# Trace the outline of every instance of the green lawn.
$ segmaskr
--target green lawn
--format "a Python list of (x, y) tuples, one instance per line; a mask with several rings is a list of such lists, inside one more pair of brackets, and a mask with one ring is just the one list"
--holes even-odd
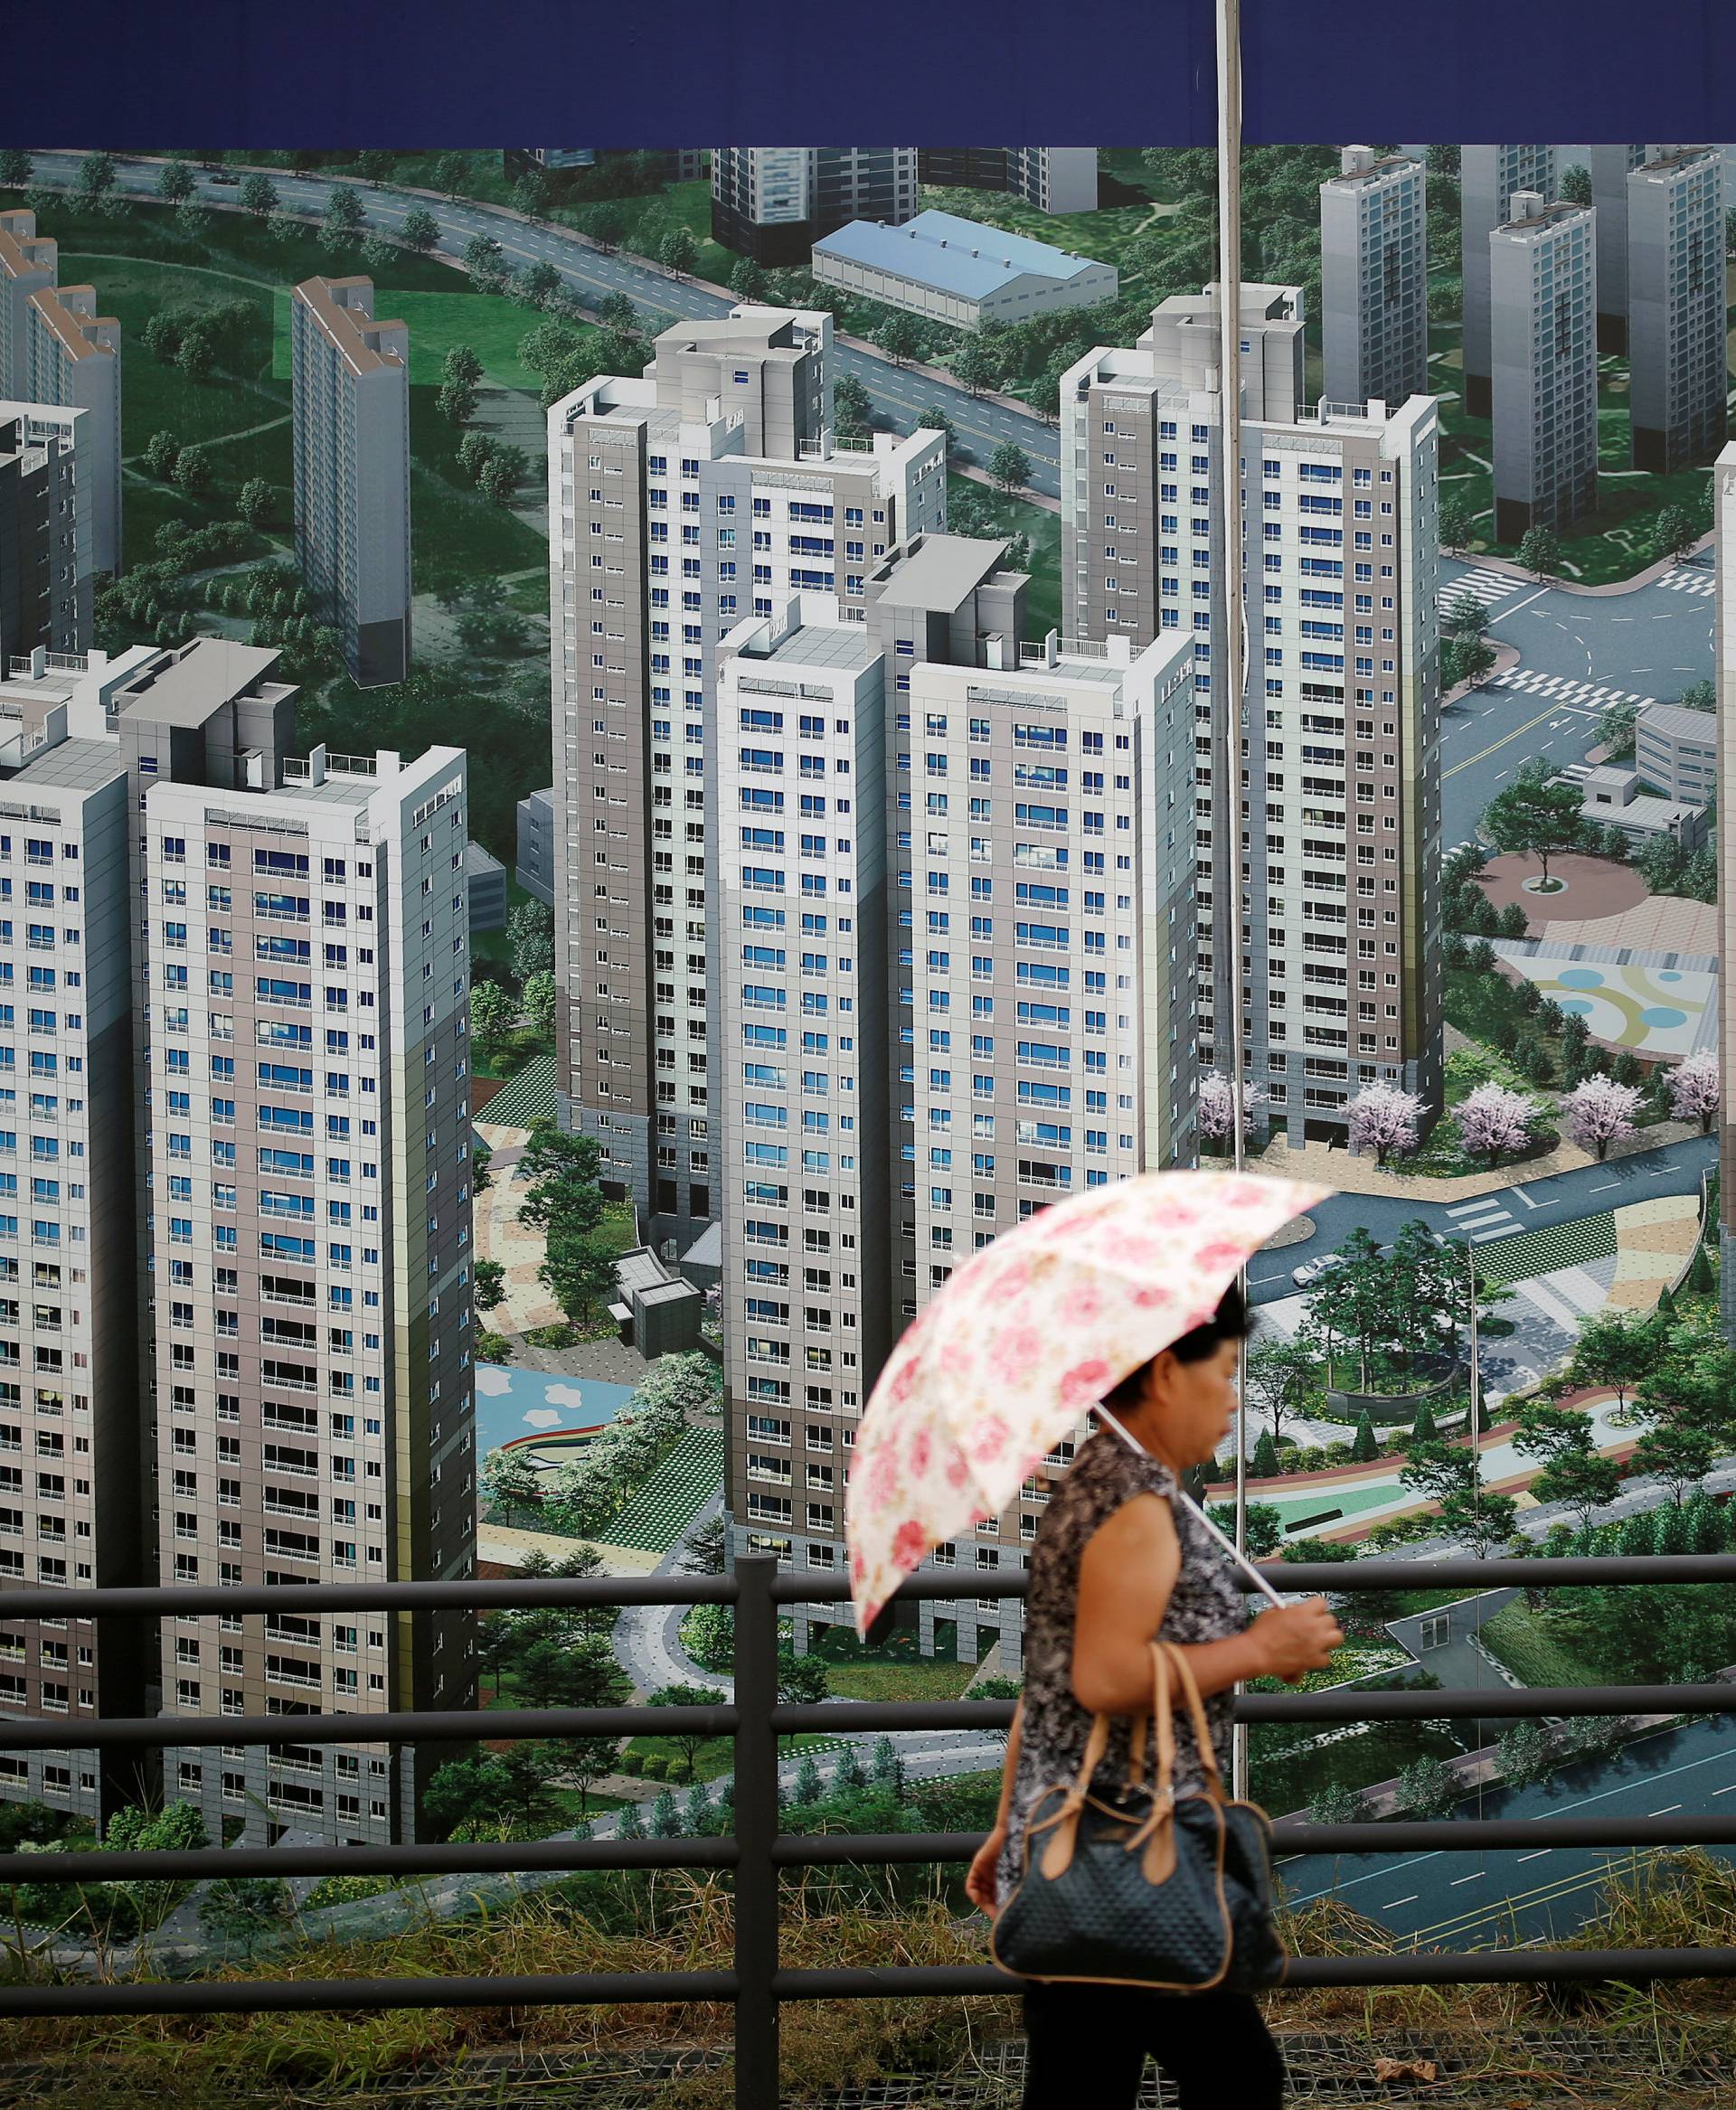
[[(383, 278), (375, 291), (378, 314), (405, 322), (410, 333), (411, 385), (439, 388), (446, 353), (454, 344), (466, 344), (478, 353), (488, 382), (536, 394), (542, 381), (517, 359), (518, 344), (546, 318), (510, 299), (477, 295), (460, 275), (445, 270), (446, 284), (439, 290), (400, 287)], [(289, 377), (289, 288), (286, 286), (277, 292), (273, 372), (286, 382)], [(590, 325), (569, 325), (579, 337), (599, 334)]]
[(809, 1651), (827, 1663), (829, 1691), (835, 1697), (890, 1702), (946, 1700), (961, 1698), (977, 1666), (956, 1661), (956, 1625), (937, 1638), (937, 1653), (922, 1657), (915, 1625), (898, 1627), (884, 1644), (871, 1650), (863, 1645), (849, 1625), (835, 1625), (814, 1630)]
[[(1262, 1725), (1253, 1724), (1250, 1732), (1250, 1784), (1252, 1798), (1275, 1817), (1307, 1808), (1328, 1785), (1363, 1790), (1396, 1776), (1420, 1757), (1451, 1759), (1462, 1747), (1450, 1738), (1421, 1722), (1377, 1723), (1363, 1733), (1282, 1760), (1261, 1760)], [(1303, 1875), (1317, 1864), (1311, 1860), (1300, 1865)]]
[(986, 507), (995, 531), (1008, 535), (1025, 534), (1031, 543), (1031, 582), (1026, 599), (1026, 628), (1029, 638), (1040, 641), (1051, 629), (1061, 629), (1060, 569), (1061, 516), (1028, 501), (1005, 495), (986, 485), (948, 472), (948, 501), (966, 492)]
[(1544, 1614), (1531, 1611), (1523, 1599), (1515, 1600), (1481, 1625), (1479, 1637), (1496, 1660), (1529, 1686), (1547, 1687), (1599, 1684), (1601, 1678), (1578, 1656)]

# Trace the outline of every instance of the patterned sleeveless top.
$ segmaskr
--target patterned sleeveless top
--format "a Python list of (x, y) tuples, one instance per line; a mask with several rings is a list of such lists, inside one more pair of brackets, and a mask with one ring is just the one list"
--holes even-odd
[[(1024, 1828), (1033, 1805), (1045, 1789), (1073, 1780), (1082, 1762), (1093, 1719), (1072, 1694), (1071, 1664), (1080, 1560), (1090, 1536), (1127, 1501), (1144, 1492), (1171, 1497), (1177, 1484), (1170, 1469), (1101, 1428), (1082, 1446), (1052, 1500), (1035, 1537), (1030, 1565), (1026, 1613), (1024, 1708), (1020, 1756), (1008, 1812), (1008, 1834), (997, 1868), (998, 1892), (1004, 1902), (1023, 1874)], [(1181, 1568), (1158, 1631), (1164, 1639), (1187, 1644), (1220, 1639), (1241, 1630), (1248, 1618), (1236, 1571), (1187, 1508), (1171, 1503), (1182, 1556)], [(1096, 1792), (1110, 1796), (1129, 1780), (1127, 1719), (1113, 1723), (1108, 1754), (1093, 1780)], [(1176, 1793), (1196, 1789), (1203, 1780), (1191, 1722), (1184, 1710), (1175, 1713)], [(1221, 1771), (1229, 1776), (1231, 1693), (1208, 1695), (1204, 1705)]]

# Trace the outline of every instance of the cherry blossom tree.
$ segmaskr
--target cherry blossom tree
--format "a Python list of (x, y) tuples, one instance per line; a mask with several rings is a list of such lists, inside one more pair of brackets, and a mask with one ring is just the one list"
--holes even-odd
[(1633, 1136), (1642, 1096), (1637, 1088), (1616, 1083), (1612, 1079), (1599, 1075), (1585, 1078), (1562, 1102), (1571, 1135), (1583, 1147), (1593, 1148), (1599, 1162), (1604, 1161), (1609, 1143)]
[[(1198, 1109), (1202, 1134), (1214, 1147), (1223, 1143), (1231, 1135), (1235, 1125), (1237, 1091), (1228, 1078), (1215, 1069), (1202, 1077), (1199, 1090)], [(1268, 1095), (1257, 1086), (1244, 1085), (1241, 1092), (1241, 1113), (1244, 1126), (1249, 1113), (1266, 1101)]]
[(1383, 1167), (1392, 1150), (1407, 1153), (1417, 1148), (1423, 1102), (1420, 1097), (1391, 1083), (1377, 1081), (1366, 1086), (1351, 1099), (1347, 1109), (1351, 1148), (1355, 1153), (1373, 1149), (1379, 1164)]
[(1699, 1119), (1703, 1134), (1708, 1133), (1722, 1102), (1721, 1068), (1718, 1057), (1708, 1050), (1691, 1055), (1667, 1074), (1666, 1085), (1671, 1110), (1680, 1119)]
[(1490, 1081), (1476, 1088), (1458, 1106), (1457, 1115), (1463, 1145), (1469, 1155), (1487, 1157), (1492, 1169), (1504, 1154), (1516, 1154), (1526, 1146), (1543, 1110), (1533, 1099)]

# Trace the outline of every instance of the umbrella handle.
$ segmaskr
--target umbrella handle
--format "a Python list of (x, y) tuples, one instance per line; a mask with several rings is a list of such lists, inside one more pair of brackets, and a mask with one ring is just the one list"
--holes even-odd
[[(1177, 1484), (1175, 1494), (1207, 1532), (1229, 1556), (1232, 1562), (1246, 1574), (1255, 1589), (1275, 1606), (1281, 1606), (1287, 1601), (1268, 1581), (1260, 1572)], [(1144, 1457), (1150, 1455), (1099, 1401), (1093, 1406), (1094, 1413), (1113, 1430), (1129, 1448)]]

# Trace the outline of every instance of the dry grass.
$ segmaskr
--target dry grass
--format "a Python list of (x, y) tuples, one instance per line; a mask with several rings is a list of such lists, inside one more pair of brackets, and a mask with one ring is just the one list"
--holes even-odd
[[(659, 2006), (21, 2021), (0, 2028), (0, 2101), (82, 2110), (265, 2110), (354, 2101), (377, 2087), (436, 2092), (498, 2055), (647, 2059), (677, 2045), (725, 2049), (732, 2019), (725, 2005)], [(1451, 2061), (1451, 2090), (1462, 2103), (1593, 2110), (1707, 2110), (1736, 2101), (1736, 1984), (1683, 1982), (1655, 1986), (1325, 1989), (1275, 1995), (1268, 2010), (1278, 2030), (1341, 2043), (1353, 2068), (1400, 2044)], [(700, 1969), (728, 1964), (731, 1904), (726, 1883), (672, 1872), (613, 1898), (651, 1931), (604, 1933), (568, 1898), (542, 1894), (481, 1925), (429, 1926), (386, 1942), (304, 1949), (224, 1976), (291, 1978)], [(967, 2068), (976, 2046), (1018, 2027), (1013, 1999), (794, 2002), (783, 2011), (783, 2082), (788, 2099), (802, 2102), (894, 2073)], [(874, 1880), (813, 1873), (786, 1888), (782, 1960), (791, 1966), (981, 1962), (981, 1926), (954, 1920), (938, 1892), (901, 1909)], [(1610, 1885), (1606, 1920), (1563, 1946), (1736, 1945), (1736, 1870), (1702, 1852), (1666, 1853)], [(1286, 1928), (1293, 1948), (1315, 1955), (1381, 1953), (1390, 1945), (1385, 1931), (1339, 1905), (1314, 1906)], [(658, 2110), (728, 2110), (731, 2080), (726, 2061), (658, 2084)]]

